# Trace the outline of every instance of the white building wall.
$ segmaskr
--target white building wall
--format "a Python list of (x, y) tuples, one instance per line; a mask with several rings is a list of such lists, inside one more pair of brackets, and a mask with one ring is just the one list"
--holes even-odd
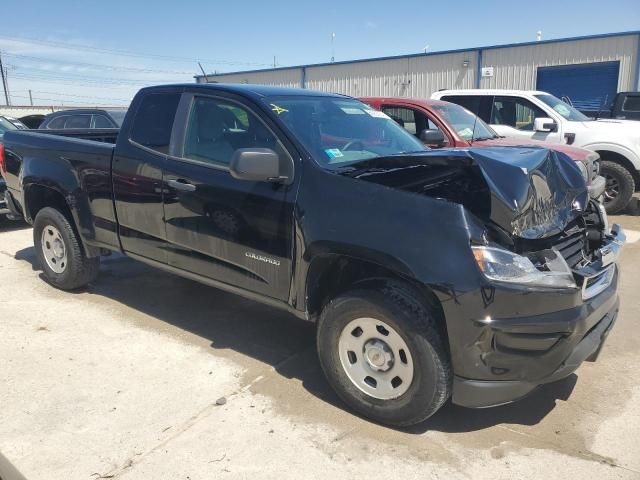
[(473, 88), (475, 84), (476, 52), (465, 52), (449, 54), (423, 56), (319, 66), (306, 68), (306, 88), (355, 96), (392, 96), (428, 98), (433, 92), (445, 88)]
[(299, 88), (301, 85), (301, 68), (292, 68), (290, 69), (282, 69), (267, 71), (243, 72), (232, 74), (228, 74), (208, 75), (209, 81), (215, 81), (221, 83), (234, 83), (257, 84), (285, 87), (290, 87)]
[(482, 54), (484, 67), (494, 67), (494, 77), (481, 77), (480, 88), (536, 89), (537, 67), (615, 61), (620, 61), (618, 91), (637, 89), (635, 83), (637, 68), (638, 35), (623, 36), (580, 40), (484, 50)]
[[(251, 83), (290, 87), (300, 87), (304, 75), (306, 88), (355, 96), (398, 96), (427, 98), (435, 91), (445, 88), (476, 88), (479, 56), (477, 49), (470, 51), (401, 57), (390, 59), (350, 62), (283, 69), (213, 75), (208, 76), (210, 81), (237, 83)], [(480, 78), (480, 88), (534, 89), (536, 85), (537, 67), (613, 61), (620, 61), (620, 69), (618, 91), (637, 90), (639, 34), (626, 35), (498, 48), (482, 49), (482, 66), (494, 66), (494, 76)]]
[(306, 68), (306, 88), (320, 91), (338, 93), (354, 96), (400, 96), (404, 95), (409, 85), (408, 59), (398, 59), (360, 62), (319, 66)]
[(459, 89), (474, 88), (478, 57), (475, 51), (415, 57), (409, 57), (409, 67), (411, 87), (407, 96), (418, 98), (429, 98), (431, 94), (441, 89)]

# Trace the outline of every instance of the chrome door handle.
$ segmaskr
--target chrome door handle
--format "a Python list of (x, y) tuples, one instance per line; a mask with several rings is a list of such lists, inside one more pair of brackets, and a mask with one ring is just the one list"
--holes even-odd
[(169, 180), (167, 183), (169, 186), (176, 190), (184, 192), (194, 192), (196, 189), (196, 185), (189, 183), (184, 180)]

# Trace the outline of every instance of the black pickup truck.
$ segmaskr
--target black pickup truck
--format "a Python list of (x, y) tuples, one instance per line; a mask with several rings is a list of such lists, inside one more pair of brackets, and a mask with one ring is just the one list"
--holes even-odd
[(616, 95), (611, 103), (611, 106), (609, 110), (598, 112), (597, 118), (609, 118), (627, 120), (640, 120), (640, 92), (637, 91), (633, 92), (621, 92)]
[(317, 349), (323, 371), (340, 397), (357, 412), (388, 425), (411, 425), (430, 416), (448, 399), (467, 407), (483, 407), (513, 402), (543, 384), (568, 376), (585, 360), (594, 360), (618, 313), (616, 258), (626, 238), (617, 224), (610, 229), (604, 209), (589, 197), (579, 168), (564, 154), (535, 147), (504, 147), (429, 151), (386, 115), (350, 97), (300, 90), (247, 85), (189, 85), (150, 87), (137, 93), (114, 145), (29, 132), (8, 132), (0, 168), (8, 183), (8, 204), (33, 224), (34, 247), (47, 281), (62, 289), (77, 289), (97, 279), (100, 256), (115, 250), (159, 268), (275, 306), (317, 324)]

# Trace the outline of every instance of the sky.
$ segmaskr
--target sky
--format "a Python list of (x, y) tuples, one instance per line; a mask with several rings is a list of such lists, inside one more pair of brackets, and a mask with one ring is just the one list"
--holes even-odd
[(501, 44), (534, 41), (539, 30), (546, 39), (635, 30), (640, 30), (640, 8), (637, 0), (494, 1), (438, 1), (404, 2), (347, 0), (337, 1), (225, 1), (168, 0), (147, 1), (5, 0), (0, 10), (0, 53), (7, 72), (12, 105), (29, 105), (29, 89), (35, 104), (78, 105), (127, 105), (139, 87), (161, 83), (190, 82), (200, 72), (197, 61), (201, 62), (207, 73), (266, 68), (273, 65), (286, 66), (330, 61), (332, 54), (331, 35), (335, 33), (334, 49), (336, 61), (423, 52)]

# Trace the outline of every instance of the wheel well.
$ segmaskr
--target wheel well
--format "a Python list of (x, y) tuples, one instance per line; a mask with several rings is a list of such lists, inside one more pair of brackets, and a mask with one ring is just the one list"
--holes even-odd
[(24, 206), (26, 216), (33, 221), (41, 209), (47, 207), (57, 208), (65, 216), (73, 226), (74, 225), (73, 218), (69, 207), (63, 195), (59, 192), (51, 188), (39, 185), (31, 185), (25, 193)]
[(59, 192), (51, 188), (39, 185), (31, 185), (25, 193), (24, 205), (25, 215), (33, 223), (39, 211), (46, 207), (54, 208), (62, 213), (68, 220), (76, 235), (80, 240), (83, 249), (86, 256), (90, 258), (100, 256), (102, 252), (98, 248), (87, 245), (79, 234), (76, 224), (72, 215), (71, 210), (64, 196)]
[(624, 156), (618, 153), (610, 151), (604, 150), (600, 150), (602, 151), (597, 151), (602, 161), (609, 161), (617, 163), (621, 165), (627, 169), (631, 174), (633, 176), (636, 187), (636, 191), (640, 190), (640, 172), (636, 169), (631, 161)]
[(306, 307), (310, 319), (315, 321), (318, 317), (327, 303), (341, 294), (356, 288), (377, 289), (389, 287), (400, 292), (411, 299), (428, 307), (437, 314), (437, 323), (447, 346), (448, 340), (445, 318), (443, 310), (439, 300), (430, 288), (396, 273), (391, 270), (371, 262), (344, 256), (329, 256), (317, 259), (313, 262), (307, 276), (306, 299)]

